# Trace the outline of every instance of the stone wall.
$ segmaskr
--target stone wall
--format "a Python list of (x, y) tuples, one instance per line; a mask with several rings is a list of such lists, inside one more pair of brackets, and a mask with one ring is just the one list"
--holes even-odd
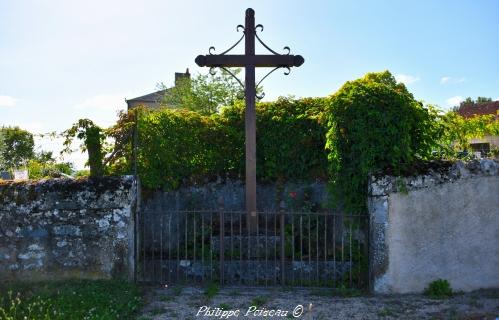
[[(177, 228), (183, 229), (183, 215), (177, 211), (213, 210), (217, 212), (221, 204), (225, 212), (245, 212), (245, 184), (239, 180), (221, 180), (198, 185), (183, 186), (174, 191), (164, 191), (158, 190), (151, 193), (143, 192), (140, 207), (141, 214), (139, 228), (143, 234), (156, 236), (148, 236), (141, 240), (141, 249), (149, 250), (154, 247), (160, 246), (155, 242), (162, 238), (165, 245), (176, 245), (175, 240), (168, 240), (177, 238)], [(282, 203), (286, 206), (286, 210), (300, 212), (315, 211), (327, 206), (328, 200), (326, 183), (321, 181), (312, 181), (314, 182), (288, 183), (280, 185), (276, 183), (257, 184), (258, 211), (275, 212), (279, 211)], [(239, 223), (239, 214), (230, 217), (235, 224)], [(167, 221), (171, 219), (171, 228), (164, 227), (164, 221)]]
[[(185, 210), (217, 210), (221, 199), (223, 202), (224, 210), (229, 211), (245, 211), (245, 186), (243, 181), (230, 179), (224, 180), (220, 179), (217, 181), (209, 182), (199, 185), (184, 186), (174, 191), (157, 191), (151, 194), (143, 194), (142, 206), (141, 210), (146, 214), (164, 210), (178, 211)], [(324, 207), (328, 204), (327, 187), (326, 182), (318, 181), (279, 184), (275, 183), (258, 183), (257, 188), (258, 211), (278, 211), (281, 200), (285, 202), (287, 209), (298, 211), (309, 211)]]
[(432, 281), (440, 278), (448, 280), (454, 289), (468, 291), (483, 288), (499, 288), (499, 162), (487, 159), (467, 163), (459, 162), (447, 167), (430, 169), (426, 175), (401, 178), (388, 176), (380, 177), (372, 177), (369, 186), (369, 211), (371, 219), (370, 268), (372, 290), (377, 293), (399, 293), (420, 292)]
[(74, 278), (132, 278), (134, 273), (133, 251), (134, 245), (134, 216), (136, 192), (136, 185), (132, 177), (108, 177), (96, 179), (81, 179), (77, 180), (57, 179), (23, 182), (5, 182), (0, 184), (0, 280), (32, 280)]

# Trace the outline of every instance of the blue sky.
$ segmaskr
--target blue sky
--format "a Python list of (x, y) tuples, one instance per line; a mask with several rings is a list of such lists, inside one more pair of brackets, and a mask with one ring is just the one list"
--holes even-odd
[[(112, 124), (117, 110), (125, 108), (125, 98), (130, 98), (154, 91), (159, 81), (172, 86), (174, 73), (189, 68), (193, 73), (209, 71), (195, 67), (194, 58), (199, 54), (204, 54), (212, 44), (221, 52), (240, 38), (234, 27), (244, 23), (244, 10), (249, 6), (256, 10), (256, 22), (266, 26), (260, 37), (276, 51), (288, 44), (293, 53), (304, 55), (305, 65), (293, 70), (289, 77), (277, 72), (263, 82), (267, 101), (282, 95), (309, 96), (325, 96), (335, 92), (345, 81), (357, 78), (368, 72), (388, 69), (413, 92), (416, 98), (446, 108), (466, 97), (484, 96), (499, 100), (499, 0), (439, 1), (235, 1), (181, 1), (149, 0), (140, 1), (74, 0), (0, 0), (0, 125), (18, 125), (36, 133), (66, 129), (79, 118), (88, 117), (104, 127)], [(38, 141), (43, 148), (56, 150), (61, 141)], [(76, 155), (69, 159), (81, 166), (84, 157)]]

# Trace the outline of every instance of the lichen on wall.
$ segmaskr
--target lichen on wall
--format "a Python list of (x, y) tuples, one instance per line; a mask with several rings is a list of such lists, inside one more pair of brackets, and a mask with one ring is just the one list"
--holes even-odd
[(20, 182), (3, 182), (0, 186), (0, 279), (34, 280), (45, 279), (57, 279), (69, 277), (88, 278), (109, 278), (113, 277), (130, 278), (133, 274), (133, 224), (136, 194), (136, 184), (131, 176), (71, 180), (67, 179), (56, 179)]

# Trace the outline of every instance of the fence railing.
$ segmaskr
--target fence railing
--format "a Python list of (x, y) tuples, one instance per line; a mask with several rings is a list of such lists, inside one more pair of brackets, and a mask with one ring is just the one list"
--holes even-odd
[(368, 251), (368, 218), (364, 215), (335, 214), (330, 212), (258, 212), (256, 225), (248, 225), (246, 212), (220, 211), (161, 211), (145, 214), (139, 218), (138, 271), (138, 280), (145, 282), (194, 284), (216, 281), (222, 284), (257, 285), (314, 286), (360, 288), (367, 286)]

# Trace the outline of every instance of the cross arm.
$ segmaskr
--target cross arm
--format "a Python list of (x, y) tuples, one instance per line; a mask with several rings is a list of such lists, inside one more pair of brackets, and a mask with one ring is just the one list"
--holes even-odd
[(257, 67), (298, 67), (304, 63), (304, 58), (300, 55), (198, 55), (195, 60), (196, 64), (201, 67), (244, 67), (250, 65)]

